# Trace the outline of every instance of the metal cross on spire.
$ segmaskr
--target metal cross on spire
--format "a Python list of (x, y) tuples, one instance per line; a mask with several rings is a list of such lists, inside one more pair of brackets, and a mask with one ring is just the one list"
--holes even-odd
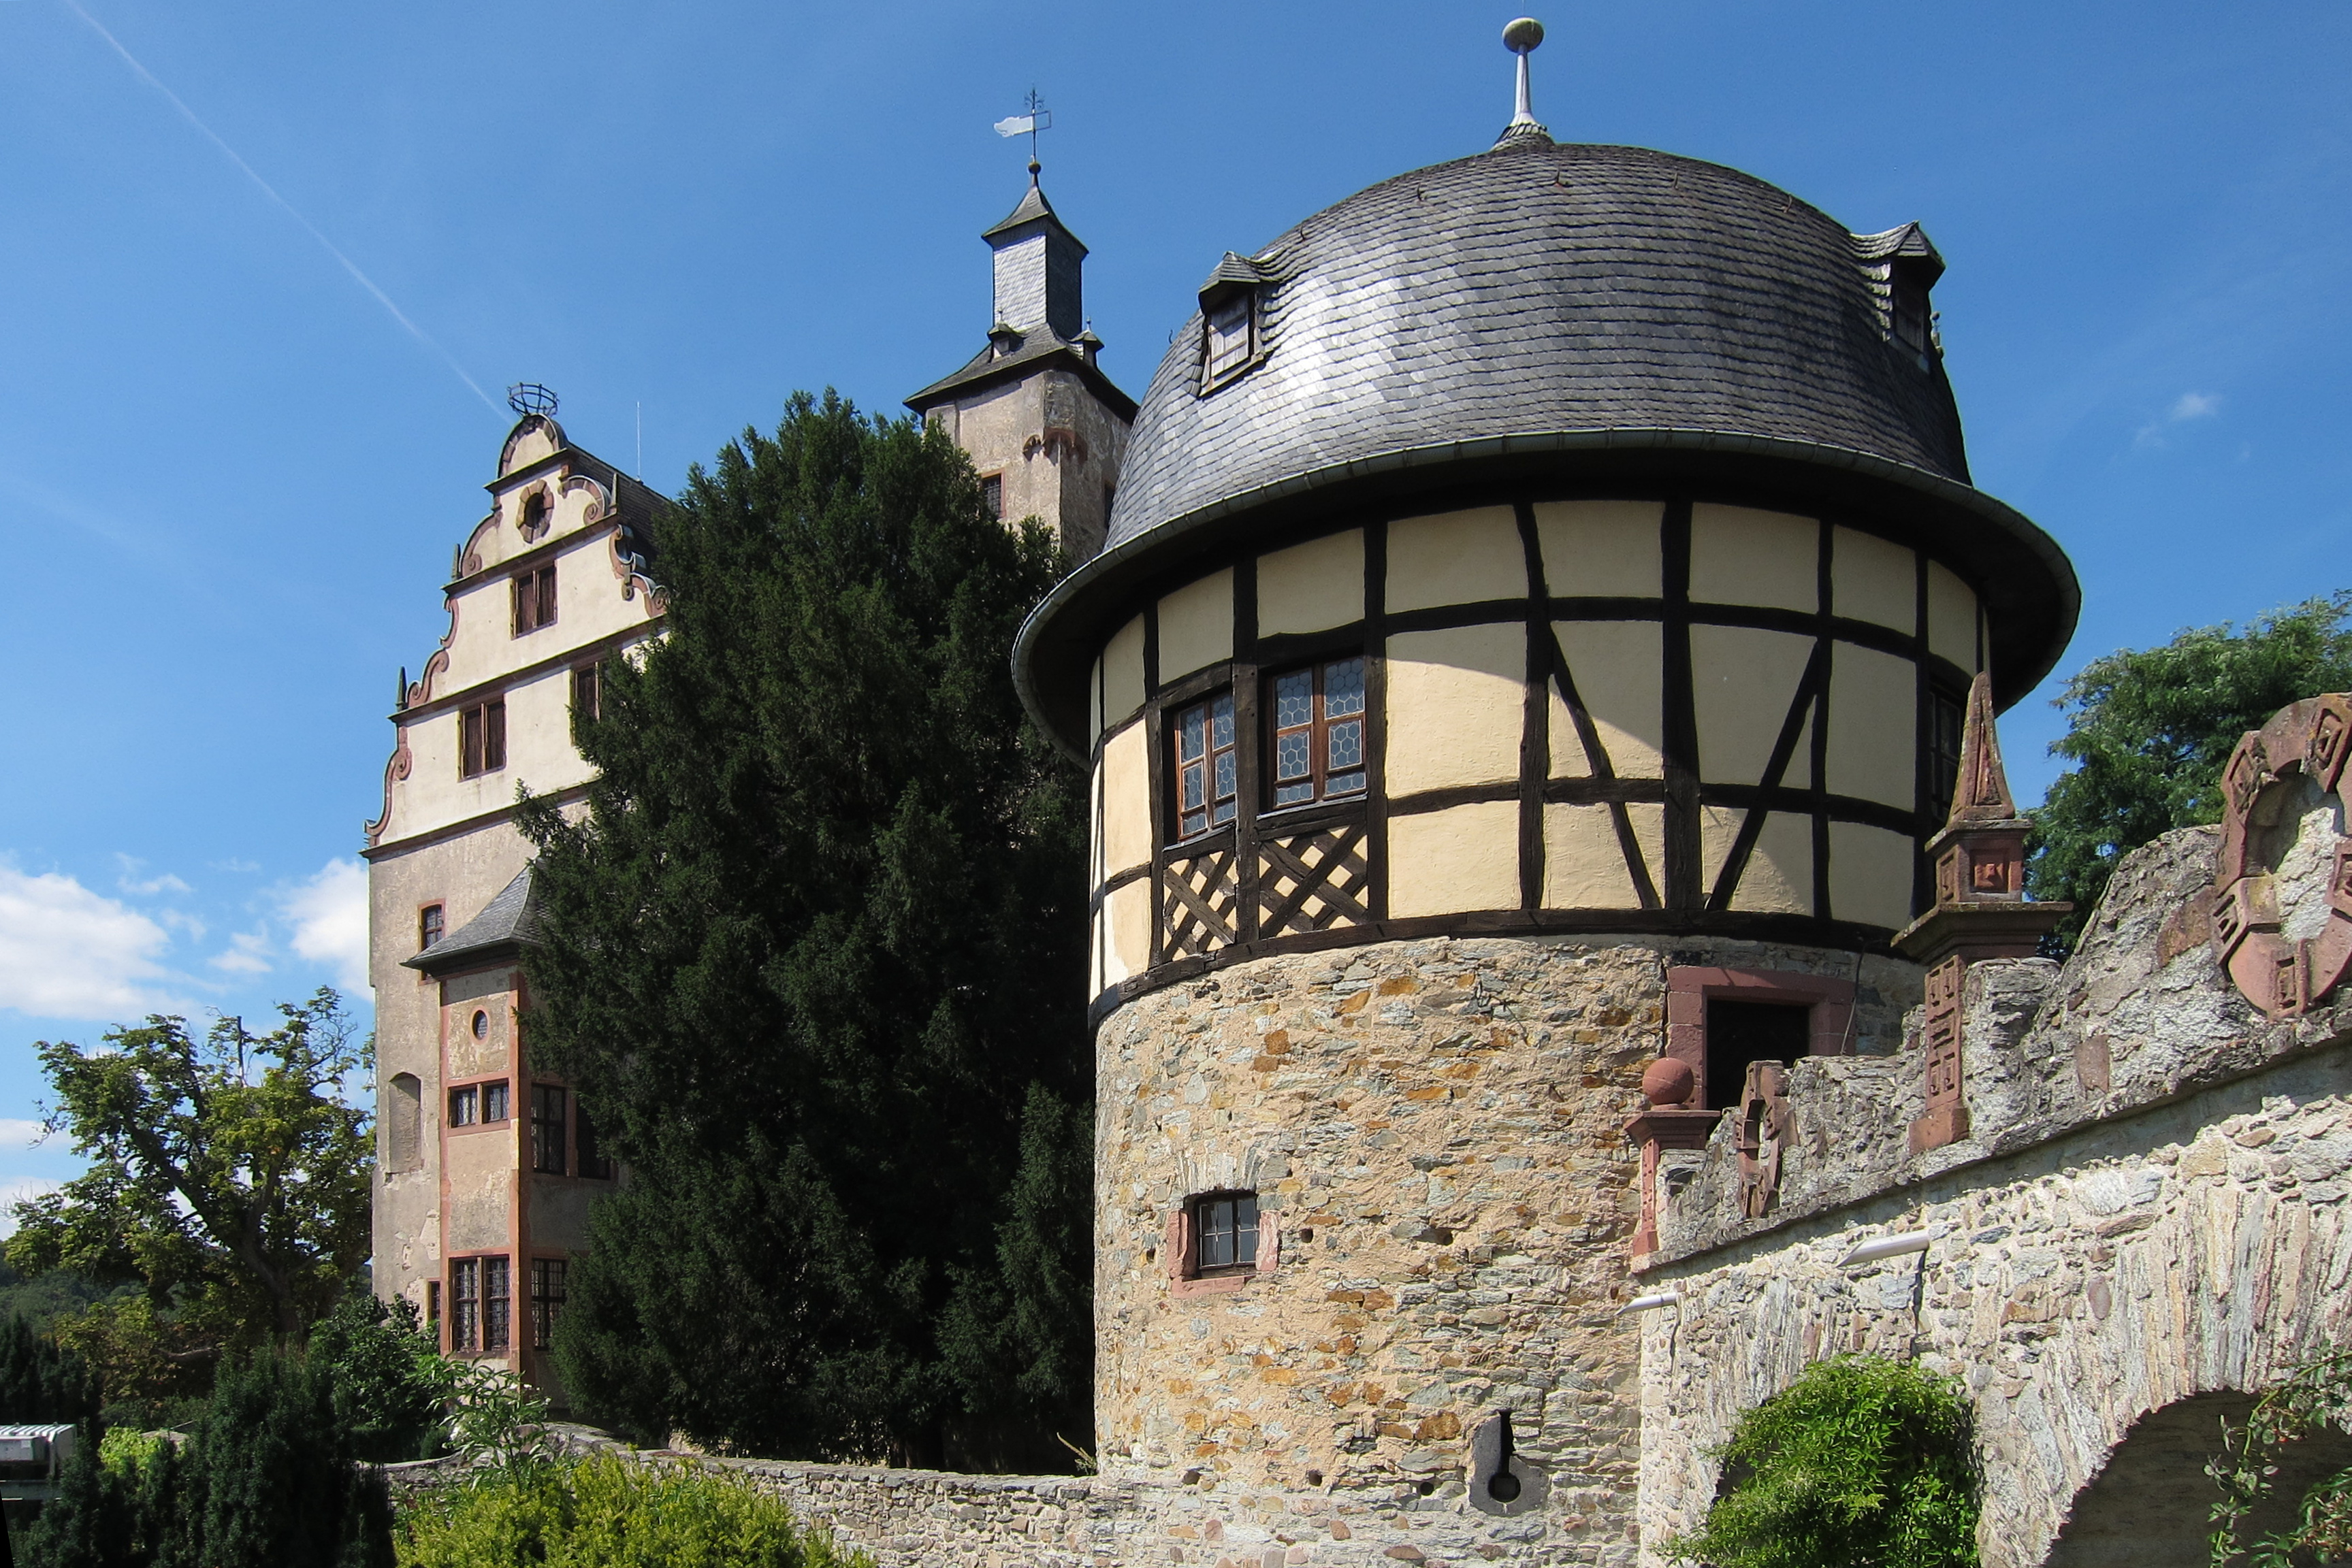
[(1029, 170), (1034, 183), (1042, 167), (1038, 158), (1037, 137), (1040, 132), (1052, 127), (1052, 114), (1034, 86), (1025, 96), (1024, 112), (995, 122), (993, 128), (1000, 136), (1009, 138), (1026, 133), (1031, 137), (1032, 148)]

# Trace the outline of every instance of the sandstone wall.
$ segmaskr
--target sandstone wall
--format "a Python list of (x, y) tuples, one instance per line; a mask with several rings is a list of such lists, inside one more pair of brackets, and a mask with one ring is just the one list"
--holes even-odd
[[(1916, 1157), (1905, 1139), (1925, 1072), (1916, 1043), (1893, 1061), (1809, 1061), (1791, 1074), (1780, 1198), (1762, 1220), (1741, 1218), (1732, 1129), (1670, 1175), (1660, 1258), (1641, 1288), (1677, 1292), (1681, 1302), (1643, 1316), (1642, 1532), (1648, 1562), (1669, 1535), (1695, 1525), (1713, 1498), (1718, 1473), (1709, 1456), (1743, 1412), (1784, 1387), (1811, 1361), (1849, 1349), (1905, 1356), (1961, 1377), (1973, 1396), (1987, 1489), (1980, 1543), (1987, 1568), (2109, 1560), (2069, 1523), (2078, 1500), (2137, 1424), (2194, 1397), (2259, 1388), (2294, 1361), (2352, 1334), (2352, 1017), (2335, 1006), (2273, 1025), (2231, 990), (2198, 925), (2199, 894), (2211, 878), (2211, 832), (2190, 829), (2133, 856), (2074, 960), (1984, 963), (1969, 972), (1963, 1055), (1971, 1137)], [(2129, 1560), (2146, 1568), (2203, 1560), (2205, 1488), (2194, 1454), (2149, 1471), (2164, 1479), (2128, 1502)], [(1931, 1237), (1926, 1252), (1853, 1268), (1840, 1261), (1861, 1239), (1922, 1230)]]
[[(1855, 977), (1853, 956), (1741, 942), (1442, 940), (1260, 959), (1136, 999), (1108, 1018), (1097, 1034), (1097, 1436), (1107, 1477), (1134, 1487), (1144, 1519), (1123, 1561), (1214, 1564), (1492, 1559), (1564, 1563), (1630, 1563), (1633, 1557), (1637, 1325), (1616, 1312), (1626, 1297), (1637, 1154), (1623, 1138), (1643, 1064), (1660, 1053), (1668, 962)], [(1279, 1239), (1276, 1267), (1223, 1294), (1177, 1291), (1162, 1254), (1170, 1214), (1192, 1193), (1254, 1186)], [(1465, 1477), (1468, 1436), (1482, 1419), (1507, 1408), (1519, 1457), (1549, 1478), (1541, 1507), (1501, 1516), (1472, 1509)], [(1858, 1038), (1893, 1041), (1918, 981), (1908, 965), (1865, 962)]]

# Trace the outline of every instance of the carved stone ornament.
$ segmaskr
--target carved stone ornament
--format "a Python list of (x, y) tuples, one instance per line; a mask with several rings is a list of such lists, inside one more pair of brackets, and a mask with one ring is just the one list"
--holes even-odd
[(1738, 1134), (1742, 1214), (1750, 1218), (1763, 1218), (1769, 1212), (1777, 1191), (1782, 1150), (1791, 1130), (1791, 1113), (1785, 1092), (1785, 1065), (1778, 1061), (1762, 1060), (1748, 1063), (1738, 1113)]
[(2328, 998), (2352, 966), (2352, 841), (2338, 833), (2330, 858), (2325, 923), (2315, 935), (2292, 938), (2284, 932), (2275, 870), (2294, 840), (2302, 813), (2337, 791), (2352, 746), (2352, 694), (2330, 694), (2290, 705), (2260, 730), (2244, 735), (2222, 772), (2224, 811), (2210, 909), (2212, 949), (2241, 994), (2273, 1019), (2297, 1016)]

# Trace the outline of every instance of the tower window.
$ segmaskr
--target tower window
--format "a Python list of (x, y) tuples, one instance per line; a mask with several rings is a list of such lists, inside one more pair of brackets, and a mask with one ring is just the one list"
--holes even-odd
[(481, 1276), (482, 1259), (455, 1259), (450, 1265), (450, 1349), (459, 1352), (478, 1349), (480, 1334)]
[(1965, 699), (1940, 686), (1931, 685), (1927, 691), (1926, 750), (1927, 794), (1932, 831), (1948, 818), (1957, 791), (1965, 716)]
[(422, 907), (419, 916), (419, 951), (428, 949), (442, 938), (446, 928), (445, 907), (439, 904), (432, 904)]
[(1325, 662), (1273, 676), (1269, 684), (1270, 779), (1273, 807), (1279, 808), (1360, 792), (1365, 789), (1365, 666), (1361, 655)]
[(461, 779), (503, 768), (506, 764), (506, 711), (502, 696), (462, 709), (459, 714), (459, 756)]
[(557, 617), (557, 585), (555, 566), (551, 564), (519, 574), (511, 580), (513, 635), (520, 636), (556, 622)]
[(1208, 1194), (1194, 1200), (1192, 1213), (1195, 1251), (1195, 1275), (1202, 1277), (1252, 1270), (1256, 1262), (1258, 1234), (1258, 1198), (1254, 1192)]
[(503, 1256), (481, 1259), (482, 1322), (482, 1348), (486, 1351), (502, 1351), (508, 1349), (511, 1342), (511, 1291), (509, 1260)]
[(564, 1088), (536, 1083), (531, 1090), (531, 1126), (534, 1171), (542, 1174), (566, 1174), (566, 1115), (568, 1094)]
[(1760, 1059), (1790, 1063), (1809, 1053), (1811, 1031), (1811, 1008), (1804, 1005), (1710, 998), (1706, 1003), (1706, 1108), (1721, 1110), (1739, 1103), (1748, 1064)]
[(601, 663), (592, 663), (573, 667), (572, 674), (572, 709), (576, 721), (582, 719), (592, 721), (601, 718)]
[(551, 1348), (554, 1325), (566, 1301), (568, 1263), (562, 1259), (542, 1259), (531, 1260), (531, 1308), (533, 1348), (542, 1350)]
[(1244, 369), (1252, 360), (1255, 345), (1255, 294), (1254, 289), (1244, 288), (1228, 291), (1208, 305), (1205, 311), (1203, 390), (1218, 385)]
[(1001, 521), (1005, 517), (1002, 475), (990, 475), (981, 477), (983, 508), (990, 517)]
[(1236, 812), (1238, 769), (1234, 700), (1229, 691), (1181, 710), (1174, 727), (1179, 838), (1192, 838), (1234, 820)]

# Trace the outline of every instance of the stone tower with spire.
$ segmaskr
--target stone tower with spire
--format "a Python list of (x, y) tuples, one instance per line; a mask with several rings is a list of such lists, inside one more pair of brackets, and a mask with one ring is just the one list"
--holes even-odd
[(993, 311), (986, 346), (961, 369), (909, 396), (907, 406), (963, 446), (980, 474), (991, 506), (1008, 525), (1034, 515), (1054, 531), (1076, 562), (1101, 549), (1137, 405), (1097, 366), (1102, 343), (1087, 325), (1083, 301), (1084, 246), (1056, 214), (1039, 184), (1040, 164), (1032, 158), (1029, 187), (1012, 213), (982, 234), (993, 252)]

